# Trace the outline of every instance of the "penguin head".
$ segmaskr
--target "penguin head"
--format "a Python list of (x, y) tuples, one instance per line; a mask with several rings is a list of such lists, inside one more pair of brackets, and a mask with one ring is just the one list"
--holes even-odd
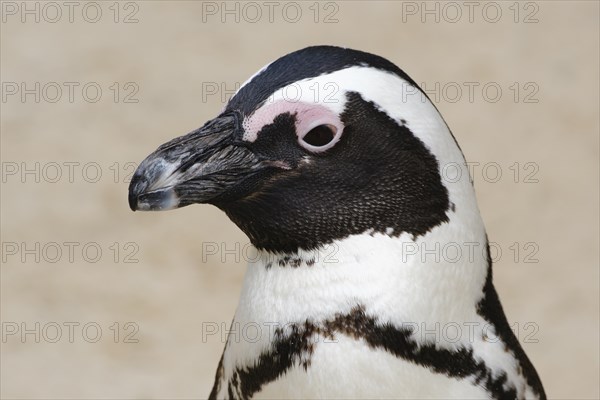
[(465, 185), (441, 179), (443, 167), (449, 163), (465, 164), (460, 149), (436, 108), (408, 75), (384, 58), (356, 50), (327, 46), (304, 48), (287, 55), (266, 66), (246, 82), (229, 101), (220, 115), (193, 132), (165, 143), (143, 161), (135, 173), (129, 187), (129, 203), (132, 210), (166, 210), (198, 203), (208, 203), (219, 207), (246, 233), (256, 248), (285, 253), (313, 249), (350, 235), (376, 232), (394, 236), (405, 233), (417, 237), (448, 221), (456, 198), (464, 198)]

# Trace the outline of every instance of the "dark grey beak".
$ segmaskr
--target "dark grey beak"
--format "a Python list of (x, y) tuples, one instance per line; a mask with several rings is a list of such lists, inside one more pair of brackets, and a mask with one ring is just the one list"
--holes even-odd
[(239, 140), (241, 126), (238, 114), (224, 114), (206, 123), (203, 127), (188, 134), (172, 140), (161, 146), (141, 163), (134, 174), (129, 187), (129, 205), (132, 210), (165, 210), (177, 208), (196, 203), (209, 203), (223, 195), (242, 181), (262, 170), (268, 163), (263, 162)]

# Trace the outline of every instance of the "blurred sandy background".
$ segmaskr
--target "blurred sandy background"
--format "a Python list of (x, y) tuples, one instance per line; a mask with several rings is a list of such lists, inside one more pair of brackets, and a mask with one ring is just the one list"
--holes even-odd
[[(1, 47), (2, 266), (1, 271), (1, 397), (8, 399), (196, 399), (208, 396), (223, 345), (221, 335), (202, 335), (203, 327), (226, 326), (233, 316), (245, 267), (243, 256), (246, 238), (221, 212), (209, 206), (194, 206), (166, 213), (132, 213), (127, 206), (127, 179), (133, 167), (160, 144), (177, 135), (187, 133), (218, 113), (230, 91), (270, 60), (310, 44), (336, 44), (370, 51), (392, 60), (431, 91), (439, 81), (437, 104), (470, 161), (492, 166), (484, 177), (481, 167), (475, 169), (475, 184), (489, 236), (503, 251), (495, 265), (495, 281), (507, 313), (552, 398), (599, 398), (599, 228), (598, 224), (599, 148), (599, 2), (548, 2), (500, 3), (483, 13), (483, 3), (476, 6), (471, 23), (467, 6), (458, 1), (462, 16), (456, 23), (456, 9), (444, 8), (446, 3), (427, 3), (439, 16), (424, 14), (422, 2), (354, 2), (277, 4), (270, 22), (267, 6), (259, 1), (263, 16), (241, 3), (166, 1), (76, 3), (70, 23), (69, 8), (59, 1), (62, 17), (43, 3), (27, 2), (34, 15), (26, 14), (21, 2), (3, 2), (2, 6)], [(210, 255), (215, 245), (238, 252)], [(495, 183), (495, 167), (501, 167), (502, 177)], [(469, 99), (468, 82), (478, 85)], [(495, 101), (494, 87), (501, 87), (502, 95)], [(240, 12), (226, 15), (222, 6)], [(493, 23), (498, 6), (503, 15)], [(103, 95), (95, 101), (98, 86)]]

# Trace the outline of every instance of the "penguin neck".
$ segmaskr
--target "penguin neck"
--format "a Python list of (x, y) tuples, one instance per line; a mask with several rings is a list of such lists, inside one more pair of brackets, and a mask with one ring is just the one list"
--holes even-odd
[(406, 233), (396, 236), (367, 232), (335, 241), (316, 250), (282, 254), (259, 251), (257, 259), (248, 265), (240, 301), (235, 320), (251, 322), (267, 321), (280, 324), (301, 323), (308, 320), (318, 322), (340, 314), (349, 313), (358, 306), (384, 323), (439, 323), (474, 320), (478, 303), (482, 297), (488, 271), (487, 238), (476, 207), (472, 214), (461, 215), (457, 212), (450, 213), (450, 221), (437, 226), (424, 235), (414, 238)]

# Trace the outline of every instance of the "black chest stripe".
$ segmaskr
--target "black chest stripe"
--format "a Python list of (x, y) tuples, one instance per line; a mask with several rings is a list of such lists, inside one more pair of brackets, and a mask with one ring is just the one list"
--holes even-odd
[(519, 363), (523, 374), (528, 384), (541, 399), (546, 399), (546, 395), (542, 384), (537, 372), (513, 332), (507, 320), (498, 296), (492, 282), (492, 263), (489, 250), (489, 245), (486, 238), (488, 271), (486, 281), (483, 290), (484, 296), (477, 306), (477, 313), (494, 327), (496, 334), (513, 354)]
[[(366, 315), (362, 307), (357, 307), (347, 314), (340, 314), (319, 324), (309, 322), (291, 326), (291, 331), (285, 334), (280, 330), (276, 330), (272, 348), (259, 356), (254, 366), (236, 369), (228, 384), (228, 394), (230, 398), (243, 399), (250, 399), (266, 384), (276, 380), (294, 366), (300, 366), (307, 370), (310, 365), (315, 343), (318, 336), (332, 340), (336, 334), (343, 334), (358, 340), (362, 339), (372, 348), (383, 349), (398, 357), (452, 378), (472, 378), (474, 383), (486, 389), (492, 399), (515, 399), (517, 395), (516, 389), (507, 381), (505, 372), (494, 377), (490, 368), (482, 361), (475, 360), (472, 348), (461, 348), (455, 351), (438, 348), (433, 344), (421, 344), (412, 339), (412, 329), (408, 327), (399, 328), (389, 324), (378, 324), (375, 318)], [(216, 392), (214, 388), (210, 398), (215, 398)], [(221, 383), (215, 381), (215, 387)]]

